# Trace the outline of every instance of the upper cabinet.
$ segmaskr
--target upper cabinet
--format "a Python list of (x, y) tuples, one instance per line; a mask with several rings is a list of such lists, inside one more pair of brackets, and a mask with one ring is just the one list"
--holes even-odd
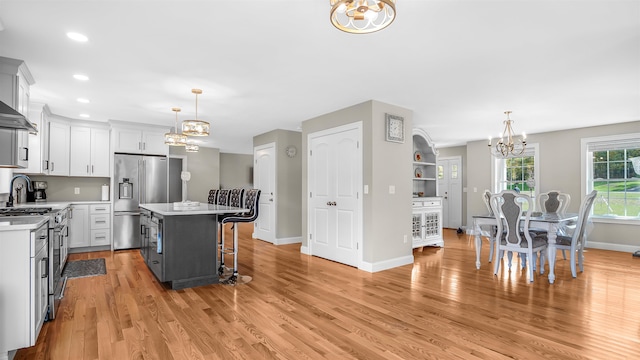
[(109, 177), (109, 130), (105, 128), (89, 127), (72, 125), (70, 131), (70, 176), (84, 176)]
[(30, 88), (35, 82), (29, 70), (23, 60), (0, 57), (0, 100), (19, 112), (29, 119)]
[[(70, 125), (67, 123), (57, 121), (52, 119), (49, 123), (49, 175), (53, 175), (68, 176), (70, 167)], [(86, 149), (81, 150), (86, 152)]]
[(168, 146), (164, 142), (164, 134), (169, 129), (142, 129), (134, 127), (118, 127), (114, 126), (112, 129), (113, 140), (112, 138), (113, 152), (147, 154), (164, 155), (168, 155)]
[(413, 129), (413, 197), (433, 197), (437, 196), (437, 152), (433, 146), (431, 139), (425, 131), (421, 129)]
[(48, 136), (48, 125), (46, 105), (31, 103), (28, 118), (34, 125), (38, 131), (37, 133), (29, 133), (29, 163), (27, 168), (21, 171), (27, 174), (48, 174), (49, 168), (48, 154), (49, 152), (48, 145), (49, 141)]

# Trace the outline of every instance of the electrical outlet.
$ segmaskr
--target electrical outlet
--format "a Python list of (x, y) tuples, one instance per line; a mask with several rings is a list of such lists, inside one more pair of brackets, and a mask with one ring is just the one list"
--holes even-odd
[(389, 194), (395, 194), (395, 190), (396, 190), (394, 185), (390, 185), (389, 188)]
[(78, 195), (79, 193), (80, 195), (80, 189), (79, 187), (75, 187), (74, 190), (74, 194)]
[(404, 236), (404, 243), (406, 244), (408, 242), (408, 238), (406, 234)]

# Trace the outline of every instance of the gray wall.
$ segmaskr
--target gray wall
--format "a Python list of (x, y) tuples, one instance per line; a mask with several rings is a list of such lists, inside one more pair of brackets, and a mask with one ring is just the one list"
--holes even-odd
[[(276, 192), (277, 196), (276, 221), (276, 240), (301, 236), (302, 232), (302, 159), (304, 155), (302, 148), (301, 132), (277, 129), (254, 137), (253, 142), (254, 148), (263, 145), (271, 143), (275, 143), (276, 159)], [(285, 150), (288, 145), (294, 145), (298, 150), (298, 154), (294, 157), (290, 158), (286, 155)]]
[(170, 146), (170, 155), (185, 155), (187, 159), (187, 168), (191, 175), (191, 179), (187, 184), (187, 195), (188, 200), (196, 201), (206, 203), (208, 199), (208, 194), (209, 190), (219, 188), (220, 160), (220, 156), (219, 149), (214, 148), (200, 147), (198, 152), (193, 153), (185, 151), (184, 147), (180, 147)]
[[(412, 130), (413, 114), (410, 110), (376, 101), (368, 101), (305, 121), (302, 125), (303, 154), (308, 154), (307, 136), (311, 133), (355, 122), (363, 122), (363, 185), (369, 185), (369, 194), (363, 194), (363, 261), (374, 264), (388, 260), (412, 256), (411, 231), (412, 174)], [(405, 142), (402, 144), (385, 142), (385, 113), (404, 117)], [(302, 206), (303, 246), (308, 246), (307, 197), (302, 195)], [(308, 194), (307, 179), (307, 156), (302, 156), (302, 194)], [(389, 194), (389, 185), (395, 186), (396, 194)], [(404, 243), (404, 236), (409, 240)]]
[[(568, 211), (577, 212), (581, 201), (583, 197), (581, 185), (581, 138), (640, 132), (640, 121), (625, 123), (527, 135), (527, 143), (539, 143), (540, 159), (540, 191), (559, 190), (570, 194), (572, 200)], [(467, 181), (467, 224), (472, 224), (472, 215), (478, 213), (485, 213), (486, 209), (481, 198), (481, 192), (485, 189), (491, 189), (491, 159), (487, 145), (487, 140), (467, 143), (467, 165), (465, 169)], [(603, 223), (594, 221), (594, 228), (588, 239), (588, 246), (624, 251), (631, 251), (639, 247), (638, 225)]]
[(220, 153), (220, 188), (240, 188), (249, 189), (253, 188), (253, 155), (243, 154)]
[(465, 196), (465, 190), (467, 187), (467, 162), (466, 164), (467, 156), (467, 146), (455, 146), (457, 147), (439, 148), (437, 149), (438, 153), (438, 158), (445, 157), (449, 157), (460, 156), (462, 160), (462, 191), (463, 191), (461, 199), (462, 199), (461, 210), (462, 208), (462, 215), (461, 219), (463, 228), (466, 224), (467, 214), (467, 196)]

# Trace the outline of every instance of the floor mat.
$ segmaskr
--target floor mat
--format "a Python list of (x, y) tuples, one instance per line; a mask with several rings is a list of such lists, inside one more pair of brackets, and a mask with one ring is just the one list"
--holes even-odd
[(104, 275), (106, 274), (106, 267), (104, 258), (98, 258), (100, 259), (95, 259), (72, 261), (68, 262), (67, 263), (63, 272), (62, 277), (75, 278), (89, 277), (93, 276)]

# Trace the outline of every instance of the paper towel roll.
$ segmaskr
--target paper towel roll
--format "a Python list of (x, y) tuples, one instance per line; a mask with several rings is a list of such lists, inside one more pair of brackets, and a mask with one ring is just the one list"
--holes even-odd
[(109, 199), (109, 186), (105, 184), (106, 185), (102, 185), (101, 198), (102, 201), (108, 201)]

